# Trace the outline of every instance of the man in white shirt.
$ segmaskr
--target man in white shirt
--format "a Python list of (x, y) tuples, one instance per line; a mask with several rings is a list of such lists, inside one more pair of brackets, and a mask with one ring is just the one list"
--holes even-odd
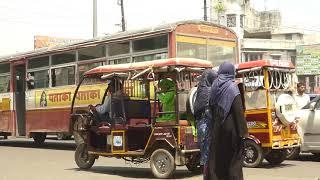
[(303, 93), (305, 92), (305, 85), (302, 83), (298, 83), (297, 86), (297, 93), (294, 97), (297, 105), (297, 108), (300, 109), (302, 108), (310, 102), (310, 98), (307, 94)]

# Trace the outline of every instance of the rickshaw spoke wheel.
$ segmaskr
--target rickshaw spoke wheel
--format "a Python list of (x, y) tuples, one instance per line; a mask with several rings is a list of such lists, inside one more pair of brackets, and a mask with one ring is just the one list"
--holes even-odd
[(253, 141), (251, 140), (247, 140), (244, 142), (244, 146), (243, 161), (243, 166), (248, 167), (254, 168), (259, 166), (263, 160), (263, 151), (261, 147)]

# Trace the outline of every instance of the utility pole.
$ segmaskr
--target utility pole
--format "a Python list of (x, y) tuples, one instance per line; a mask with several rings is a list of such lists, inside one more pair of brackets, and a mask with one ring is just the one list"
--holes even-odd
[(206, 0), (204, 0), (204, 21), (207, 21), (207, 5)]
[[(121, 7), (121, 19), (122, 31), (126, 31), (125, 17), (124, 14), (124, 7), (123, 0), (120, 0), (118, 2), (118, 5), (122, 6)], [(120, 3), (119, 2), (120, 1)]]
[(97, 0), (93, 0), (93, 38), (97, 37)]

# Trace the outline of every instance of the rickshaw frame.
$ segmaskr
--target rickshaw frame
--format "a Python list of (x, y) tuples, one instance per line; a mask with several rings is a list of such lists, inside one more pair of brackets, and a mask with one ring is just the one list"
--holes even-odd
[[(171, 58), (173, 59), (158, 60), (136, 63), (113, 65), (108, 65), (95, 68), (86, 72), (77, 87), (74, 94), (71, 107), (71, 128), (75, 133), (75, 139), (77, 143), (77, 148), (75, 156), (77, 164), (80, 168), (87, 169), (93, 165), (94, 159), (100, 156), (122, 158), (127, 161), (138, 163), (146, 162), (150, 160), (150, 164), (153, 174), (159, 178), (167, 178), (171, 176), (175, 169), (175, 165), (180, 166), (186, 165), (190, 171), (200, 171), (199, 160), (200, 150), (199, 150), (196, 137), (193, 133), (193, 128), (190, 123), (192, 118), (187, 118), (187, 108), (189, 92), (196, 83), (194, 77), (200, 75), (204, 69), (212, 68), (211, 62), (202, 60), (186, 58)], [(106, 125), (101, 123), (96, 127), (88, 124), (90, 120), (87, 116), (88, 112), (78, 113), (73, 111), (77, 93), (84, 79), (96, 76), (110, 79), (117, 78), (123, 81), (134, 80), (140, 78), (146, 80), (147, 87), (145, 91), (148, 96), (144, 102), (149, 102), (150, 108), (149, 122), (143, 121), (146, 124), (136, 124), (131, 126), (131, 119), (124, 114), (126, 122), (118, 125), (113, 119), (110, 125)], [(155, 86), (156, 82), (166, 78), (171, 78), (175, 84), (175, 114), (176, 119), (172, 122), (157, 122), (156, 118), (161, 114), (159, 107), (159, 100), (157, 99), (158, 89), (154, 86), (153, 99), (152, 101), (150, 89), (150, 81)], [(158, 167), (154, 161), (158, 157), (157, 154), (161, 153), (168, 157), (171, 161), (166, 164), (169, 168), (165, 171)], [(106, 147), (100, 148), (94, 147), (92, 139), (95, 136), (106, 141)], [(138, 145), (141, 149), (130, 148), (130, 140), (136, 142), (133, 136), (140, 136), (142, 146)], [(83, 163), (80, 155), (87, 151), (87, 158)], [(115, 138), (120, 138), (121, 146), (115, 143)], [(120, 78), (120, 73), (127, 73), (127, 76)], [(110, 136), (112, 142), (107, 142)], [(125, 102), (130, 104), (131, 99)], [(114, 111), (111, 107), (111, 115)], [(182, 118), (183, 114), (186, 117)]]

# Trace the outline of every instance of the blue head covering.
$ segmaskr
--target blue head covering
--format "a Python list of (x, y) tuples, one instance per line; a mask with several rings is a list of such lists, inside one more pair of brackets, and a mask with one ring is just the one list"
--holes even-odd
[(211, 87), (213, 82), (218, 76), (217, 72), (211, 69), (206, 69), (203, 73), (199, 79), (199, 81), (197, 89), (196, 99), (194, 105), (194, 115), (198, 115), (200, 113), (204, 112), (207, 105), (208, 107), (209, 103), (209, 96)]
[(234, 81), (235, 79), (235, 67), (232, 63), (228, 62), (225, 62), (220, 65), (218, 72), (218, 76), (217, 80), (213, 83), (211, 90), (209, 102), (210, 106), (216, 105), (221, 107), (224, 110), (223, 115), (223, 121), (225, 120), (230, 110), (235, 97), (240, 94), (239, 90), (237, 86)]

